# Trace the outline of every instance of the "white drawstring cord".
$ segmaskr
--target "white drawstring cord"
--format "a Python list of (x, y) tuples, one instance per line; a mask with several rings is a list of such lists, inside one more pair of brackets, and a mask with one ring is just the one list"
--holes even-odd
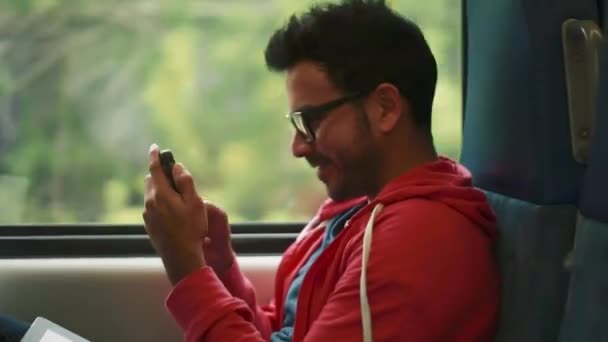
[(362, 267), (360, 281), (360, 301), (363, 332), (363, 342), (372, 342), (372, 331), (371, 312), (367, 295), (366, 272), (369, 256), (371, 249), (372, 235), (375, 219), (377, 215), (383, 208), (383, 204), (379, 203), (374, 207), (364, 232), (362, 258)]

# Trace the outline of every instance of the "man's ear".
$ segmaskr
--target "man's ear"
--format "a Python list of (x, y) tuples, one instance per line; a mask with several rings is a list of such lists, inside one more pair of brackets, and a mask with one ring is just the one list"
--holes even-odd
[(403, 115), (403, 111), (407, 108), (407, 102), (401, 95), (397, 87), (389, 83), (381, 83), (371, 94), (370, 93), (374, 108), (373, 112), (374, 116), (372, 120), (374, 125), (379, 132), (384, 133), (391, 132), (396, 126)]

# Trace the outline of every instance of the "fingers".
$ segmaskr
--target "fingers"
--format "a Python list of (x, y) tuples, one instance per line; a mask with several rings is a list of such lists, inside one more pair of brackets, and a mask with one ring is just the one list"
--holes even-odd
[(152, 178), (149, 174), (145, 176), (144, 181), (144, 205), (145, 209), (144, 213), (149, 212), (153, 209), (155, 200), (155, 189)]
[(185, 209), (184, 204), (192, 210), (198, 211), (202, 210), (206, 222), (205, 205), (197, 193), (193, 178), (187, 169), (180, 163), (176, 163), (172, 170), (172, 174), (175, 181), (178, 192), (175, 192), (169, 183), (169, 181), (163, 171), (159, 156), (159, 150), (157, 145), (153, 144), (150, 148), (149, 155), (149, 174), (144, 178), (145, 192), (144, 197), (146, 210), (149, 211), (159, 207), (169, 207), (174, 209), (181, 208)]
[(204, 203), (207, 208), (207, 211), (214, 214), (215, 215), (221, 217), (227, 217), (227, 215), (224, 210), (220, 208), (211, 202), (207, 200), (204, 200)]
[(191, 202), (198, 199), (197, 193), (193, 178), (189, 171), (184, 167), (182, 163), (176, 163), (172, 170), (174, 179), (179, 193), (180, 193), (186, 202)]
[(150, 174), (147, 174), (144, 179), (144, 201), (146, 201), (149, 199), (154, 197), (154, 190), (155, 190), (152, 178)]
[(149, 223), (153, 221), (153, 217), (158, 213), (158, 205), (157, 200), (156, 191), (152, 177), (149, 174), (144, 177), (144, 210), (142, 215), (144, 222), (144, 226), (149, 234)]
[(156, 191), (162, 194), (168, 194), (174, 192), (171, 187), (168, 181), (163, 172), (159, 156), (159, 149), (157, 144), (152, 144), (149, 151), (149, 173), (153, 181)]
[(204, 201), (207, 213), (208, 220), (210, 224), (217, 225), (215, 224), (228, 225), (228, 217), (225, 211), (212, 203), (206, 200)]
[(198, 196), (193, 178), (187, 169), (180, 163), (176, 163), (172, 170), (177, 189), (188, 209), (203, 216), (199, 218), (205, 223), (200, 227), (204, 227), (202, 233), (203, 236), (207, 235), (207, 224), (208, 220), (207, 218), (206, 207), (201, 197)]

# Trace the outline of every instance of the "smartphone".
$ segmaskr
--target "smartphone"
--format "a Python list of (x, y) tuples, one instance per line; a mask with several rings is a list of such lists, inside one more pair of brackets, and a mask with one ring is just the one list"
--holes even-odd
[(167, 149), (160, 151), (160, 160), (161, 166), (166, 177), (173, 189), (177, 192), (178, 190), (172, 174), (172, 169), (175, 164), (175, 160), (171, 151)]

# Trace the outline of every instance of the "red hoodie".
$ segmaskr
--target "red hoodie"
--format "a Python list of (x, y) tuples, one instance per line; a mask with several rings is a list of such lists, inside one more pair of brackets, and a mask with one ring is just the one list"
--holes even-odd
[[(496, 238), (495, 219), (483, 193), (472, 187), (470, 172), (444, 157), (436, 161), (408, 171), (385, 186), (378, 196), (355, 214), (310, 268), (303, 280), (298, 298), (293, 336), (293, 341), (361, 341), (363, 336), (360, 288), (364, 231), (368, 223), (373, 231), (364, 281), (371, 314), (372, 341), (491, 341), (495, 334), (499, 301), (499, 280), (492, 247)], [(205, 267), (179, 282), (167, 298), (166, 305), (185, 333), (185, 341), (268, 341), (271, 333), (281, 328), (285, 297), (297, 271), (321, 244), (326, 220), (367, 199), (359, 199), (343, 203), (328, 201), (322, 205), (317, 215), (284, 254), (276, 274), (274, 301), (265, 307), (257, 305), (253, 287), (240, 271), (237, 262), (219, 279), (210, 267)], [(383, 206), (374, 219), (370, 221), (371, 212), (379, 203)]]

